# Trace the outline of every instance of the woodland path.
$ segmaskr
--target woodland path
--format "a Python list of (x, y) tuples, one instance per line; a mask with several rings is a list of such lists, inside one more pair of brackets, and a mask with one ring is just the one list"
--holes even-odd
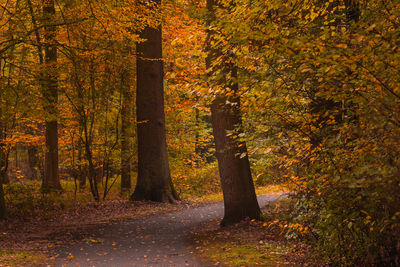
[[(89, 233), (93, 239), (103, 241), (98, 243), (93, 242), (89, 243), (82, 242), (82, 243), (58, 249), (55, 266), (119, 266), (117, 267), (127, 266), (209, 266), (195, 258), (190, 251), (190, 244), (189, 240), (191, 233), (199, 230), (203, 225), (212, 221), (223, 217), (223, 202), (204, 204), (198, 207), (186, 208), (182, 210), (155, 215), (113, 223), (108, 225), (100, 226)], [(260, 195), (258, 199), (260, 207), (279, 198), (275, 195)]]

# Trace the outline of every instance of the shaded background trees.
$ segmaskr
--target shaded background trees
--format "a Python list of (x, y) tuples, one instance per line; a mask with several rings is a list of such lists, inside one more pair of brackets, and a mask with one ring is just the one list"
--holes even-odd
[[(133, 1), (115, 2), (101, 1), (94, 3), (90, 1), (74, 2), (60, 2), (54, 5), (54, 15), (45, 18), (43, 3), (53, 6), (53, 2), (31, 1), (8, 1), (2, 8), (2, 23), (11, 27), (2, 33), (5, 38), (1, 44), (2, 68), (2, 89), (8, 90), (3, 102), (5, 109), (12, 110), (14, 100), (12, 94), (17, 94), (16, 110), (3, 118), (13, 127), (7, 128), (4, 142), (9, 166), (6, 177), (11, 179), (11, 187), (31, 183), (29, 179), (44, 179), (45, 175), (45, 128), (46, 120), (57, 120), (58, 130), (50, 132), (58, 134), (59, 179), (66, 186), (65, 191), (86, 192), (86, 180), (94, 199), (104, 198), (113, 186), (121, 184), (122, 191), (130, 190), (129, 181), (136, 179), (137, 157), (134, 152), (137, 145), (132, 114), (136, 107), (132, 99), (136, 76), (134, 48), (139, 41), (139, 29), (159, 24), (162, 18), (173, 17), (167, 27), (166, 40), (175, 41), (165, 52), (167, 77), (164, 81), (170, 88), (165, 95), (171, 104), (166, 108), (170, 123), (166, 126), (171, 138), (167, 139), (173, 152), (171, 158), (175, 168), (185, 161), (184, 168), (180, 168), (175, 177), (181, 192), (183, 188), (188, 189), (188, 176), (195, 178), (191, 170), (203, 165), (202, 161), (190, 160), (198, 157), (195, 152), (194, 131), (189, 126), (195, 124), (195, 105), (205, 113), (206, 109), (194, 101), (195, 90), (185, 90), (191, 79), (183, 80), (183, 72), (199, 79), (204, 64), (201, 51), (193, 59), (182, 61), (183, 55), (187, 56), (190, 52), (189, 45), (178, 57), (178, 65), (173, 50), (186, 42), (201, 48), (204, 32), (198, 31), (193, 35), (193, 29), (200, 29), (201, 22), (199, 18), (193, 19), (186, 13), (197, 14), (197, 6), (166, 1), (158, 15)], [(45, 109), (51, 101), (37, 101), (48, 84), (58, 91), (58, 97), (53, 97), (53, 115), (49, 115)], [(53, 54), (57, 52), (57, 65), (54, 61), (46, 63), (45, 48), (51, 46)], [(203, 132), (203, 126), (199, 125), (196, 131)], [(124, 182), (119, 182), (120, 175), (124, 176)], [(190, 35), (195, 36), (192, 40), (185, 39)], [(211, 137), (209, 131), (205, 139)], [(211, 191), (218, 190), (210, 186)], [(212, 176), (215, 169), (211, 167)], [(185, 29), (179, 30), (183, 24)]]

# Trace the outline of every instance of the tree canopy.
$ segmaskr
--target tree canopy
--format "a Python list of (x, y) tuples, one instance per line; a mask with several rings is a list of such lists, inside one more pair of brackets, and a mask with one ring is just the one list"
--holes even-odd
[[(131, 193), (132, 185), (147, 175), (163, 181), (164, 193), (143, 183), (132, 199), (150, 199), (142, 196), (147, 189), (156, 195), (150, 200), (171, 201), (190, 195), (218, 191), (220, 184), (216, 164), (218, 159), (222, 186), (232, 191), (231, 201), (241, 199), (233, 182), (238, 172), (246, 172), (246, 196), (255, 200), (252, 176), (255, 185), (284, 184), (293, 193), (296, 203), (290, 223), (281, 223), (289, 239), (309, 234), (315, 247), (335, 265), (360, 265), (393, 266), (399, 263), (400, 221), (400, 1), (321, 0), (254, 0), (212, 1), (212, 11), (204, 0), (124, 1), (97, 1), (5, 0), (0, 5), (0, 218), (5, 218), (7, 206), (13, 200), (12, 183), (40, 183), (43, 193), (63, 194), (63, 182), (74, 181), (74, 192), (86, 190), (86, 180), (94, 200), (106, 199), (117, 183), (121, 184), (121, 192)], [(253, 216), (243, 211), (244, 216), (261, 218), (255, 201), (243, 205), (252, 206), (257, 214)], [(229, 157), (236, 163), (224, 171), (221, 162)], [(162, 132), (143, 131), (148, 125)], [(150, 164), (143, 168), (145, 156)], [(215, 114), (227, 115), (216, 119)]]

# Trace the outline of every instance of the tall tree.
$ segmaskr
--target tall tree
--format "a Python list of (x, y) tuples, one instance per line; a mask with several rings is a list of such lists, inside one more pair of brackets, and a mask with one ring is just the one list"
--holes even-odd
[[(8, 156), (3, 142), (5, 134), (3, 133), (3, 129), (4, 129), (2, 124), (0, 120), (0, 218), (0, 219), (4, 219), (6, 216), (6, 210), (4, 194), (3, 185), (4, 180), (7, 170), (8, 160)], [(2, 117), (1, 107), (0, 108), (0, 119), (1, 121)]]
[[(237, 68), (234, 62), (234, 56), (229, 53), (223, 53), (220, 46), (218, 48), (218, 37), (216, 31), (211, 28), (216, 19), (215, 13), (216, 1), (212, 0), (207, 0), (207, 8), (208, 12), (207, 23), (209, 28), (208, 32), (207, 41), (208, 55), (206, 61), (207, 68), (211, 79), (222, 90), (217, 90), (216, 96), (211, 105), (212, 123), (221, 183), (223, 192), (225, 212), (221, 225), (227, 225), (235, 223), (247, 217), (258, 219), (261, 213), (256, 196), (250, 168), (246, 145), (244, 141), (240, 141), (243, 134), (240, 110), (240, 98), (238, 94), (238, 77)], [(212, 77), (210, 76), (220, 76), (221, 78)]]
[(44, 48), (45, 55), (44, 60), (45, 65), (42, 86), (44, 102), (44, 109), (46, 113), (45, 132), (46, 145), (44, 174), (42, 188), (44, 191), (61, 190), (61, 186), (59, 178), (58, 167), (58, 125), (57, 118), (58, 114), (57, 110), (58, 104), (57, 54), (56, 35), (56, 28), (53, 24), (55, 23), (55, 14), (56, 16), (54, 1), (52, 0), (43, 0), (43, 21), (45, 24), (45, 31), (44, 35), (45, 39)]
[[(160, 21), (157, 26), (148, 25), (141, 31), (140, 36), (144, 41), (137, 45), (137, 91), (136, 98), (137, 112), (138, 160), (138, 177), (135, 190), (131, 197), (132, 200), (148, 200), (162, 202), (173, 202), (179, 198), (173, 186), (170, 174), (167, 149), (165, 125), (164, 102), (163, 79), (164, 78), (162, 52), (162, 30)], [(160, 9), (161, 0), (154, 1), (154, 8)]]
[[(0, 219), (4, 219), (7, 214), (3, 184), (8, 183), (9, 181), (7, 174), (9, 163), (9, 157), (12, 146), (16, 148), (15, 143), (10, 142), (14, 137), (14, 131), (16, 127), (16, 123), (17, 113), (19, 113), (19, 105), (20, 101), (19, 94), (22, 91), (20, 85), (22, 84), (21, 71), (16, 72), (16, 66), (24, 61), (25, 55), (22, 51), (25, 49), (18, 50), (16, 47), (17, 42), (15, 42), (16, 36), (16, 26), (13, 19), (3, 15), (1, 19), (6, 18), (2, 25), (8, 24), (8, 27), (4, 27), (1, 29), (8, 29), (0, 34), (5, 37), (3, 43), (8, 44), (0, 50), (0, 68), (1, 72), (0, 79)], [(16, 14), (19, 9), (19, 1), (10, 1), (3, 6), (3, 9), (8, 11), (10, 15)], [(21, 60), (18, 63), (18, 52), (21, 56)]]
[[(6, 216), (6, 210), (4, 194), (3, 188), (3, 184), (1, 180), (0, 180), (0, 220), (5, 218)], [(0, 177), (0, 179), (2, 179), (2, 177)]]

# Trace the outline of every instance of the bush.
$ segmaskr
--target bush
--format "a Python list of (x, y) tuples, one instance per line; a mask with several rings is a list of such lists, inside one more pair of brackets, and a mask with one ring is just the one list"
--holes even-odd
[(176, 170), (176, 172), (180, 171), (177, 176), (178, 177), (174, 179), (174, 183), (178, 192), (182, 198), (191, 197), (196, 197), (209, 194), (215, 193), (221, 191), (217, 162), (213, 162), (203, 166), (193, 167), (189, 166), (185, 169)]

